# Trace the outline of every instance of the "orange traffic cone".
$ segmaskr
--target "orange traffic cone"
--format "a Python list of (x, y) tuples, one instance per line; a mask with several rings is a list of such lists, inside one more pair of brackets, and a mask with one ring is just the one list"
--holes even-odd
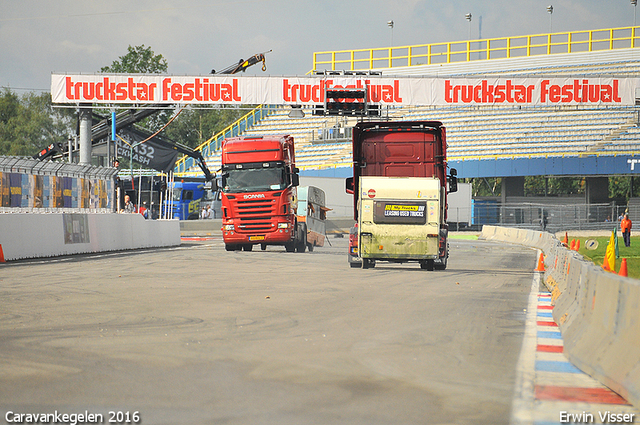
[(575, 246), (575, 239), (572, 239), (569, 248), (570, 246), (570, 250), (574, 250)]
[(568, 246), (568, 232), (565, 232), (565, 234), (564, 238), (562, 242), (563, 244)]
[(606, 254), (603, 260), (602, 268), (607, 271), (611, 271)]
[(541, 253), (539, 258), (538, 265), (535, 271), (537, 271), (541, 272), (545, 271), (544, 260), (543, 253)]
[(628, 277), (627, 264), (627, 260), (626, 258), (622, 258), (621, 262), (621, 266), (618, 275), (625, 277)]
[(5, 261), (4, 255), (3, 253), (2, 246), (0, 243), (0, 263), (4, 263)]
[(579, 251), (580, 247), (580, 240), (578, 239), (576, 240), (575, 251)]

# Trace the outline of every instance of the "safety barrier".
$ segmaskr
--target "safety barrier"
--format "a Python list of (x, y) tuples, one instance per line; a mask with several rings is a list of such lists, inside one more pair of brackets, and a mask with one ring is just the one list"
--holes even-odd
[(181, 245), (179, 220), (145, 220), (141, 214), (119, 214), (115, 213), (105, 214), (100, 213), (88, 214), (81, 213), (21, 214), (7, 214), (0, 214), (0, 261), (61, 256), (75, 254), (81, 254), (144, 248), (155, 248)]
[(554, 304), (553, 317), (562, 332), (565, 356), (576, 366), (622, 396), (636, 407), (640, 406), (640, 282), (634, 279), (622, 277), (607, 271), (583, 259), (578, 253), (567, 248), (550, 233), (485, 225), (480, 236), (484, 239), (520, 244), (540, 249), (545, 254), (545, 283), (552, 292)]

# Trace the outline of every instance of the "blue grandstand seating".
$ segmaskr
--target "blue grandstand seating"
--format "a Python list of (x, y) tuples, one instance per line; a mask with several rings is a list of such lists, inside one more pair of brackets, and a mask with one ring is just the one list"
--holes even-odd
[[(577, 156), (588, 153), (620, 154), (640, 151), (640, 113), (637, 107), (522, 107), (476, 106), (458, 107), (414, 107), (392, 108), (383, 112), (392, 120), (441, 120), (447, 128), (448, 156), (454, 159), (515, 156)], [(268, 115), (245, 131), (244, 135), (292, 134), (296, 141), (296, 163), (303, 170), (330, 168), (351, 166), (351, 143), (347, 137), (332, 139), (318, 139), (323, 129), (333, 127), (339, 120), (344, 128), (355, 124), (355, 119), (314, 116), (311, 109), (303, 108), (304, 118), (289, 118), (289, 107), (273, 107)], [(606, 75), (637, 75), (640, 71), (640, 58), (634, 59), (637, 55), (629, 55), (630, 59), (617, 52), (613, 54), (591, 54), (588, 62), (582, 58), (580, 62), (564, 60), (572, 55), (545, 56), (545, 61), (538, 58), (522, 58), (501, 61), (506, 65), (483, 68), (478, 61), (470, 65), (453, 65), (447, 69), (439, 68), (438, 74), (448, 71), (450, 75), (464, 76), (505, 74), (518, 76), (549, 75), (601, 76)], [(430, 75), (434, 66), (412, 66), (410, 75)], [(206, 159), (217, 170), (221, 164), (218, 151)]]

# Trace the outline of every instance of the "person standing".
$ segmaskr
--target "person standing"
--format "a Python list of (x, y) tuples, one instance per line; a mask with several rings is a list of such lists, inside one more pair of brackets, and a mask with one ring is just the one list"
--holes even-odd
[(202, 209), (201, 219), (210, 219), (212, 218), (211, 213), (210, 205), (208, 205)]
[(624, 242), (626, 247), (630, 247), (630, 232), (632, 227), (632, 223), (630, 219), (628, 218), (628, 214), (625, 213), (623, 218), (620, 223), (622, 234), (623, 232), (623, 236)]
[(124, 205), (123, 212), (126, 213), (135, 213), (135, 207), (133, 203), (131, 202), (130, 197), (129, 195), (125, 195), (124, 200)]

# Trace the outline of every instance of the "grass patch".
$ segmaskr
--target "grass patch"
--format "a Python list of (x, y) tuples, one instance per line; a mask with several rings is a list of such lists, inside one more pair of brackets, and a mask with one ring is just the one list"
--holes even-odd
[[(640, 279), (640, 237), (631, 237), (631, 247), (625, 247), (622, 236), (619, 234), (618, 238), (619, 258), (616, 258), (615, 271), (619, 273), (622, 257), (627, 259), (628, 276), (636, 279)], [(582, 237), (575, 239), (580, 241), (580, 248), (578, 252), (586, 259), (591, 261), (598, 266), (602, 266), (606, 248), (610, 237)], [(596, 240), (599, 246), (594, 250), (589, 250), (584, 247), (587, 240)], [(570, 238), (569, 243), (572, 242)]]

